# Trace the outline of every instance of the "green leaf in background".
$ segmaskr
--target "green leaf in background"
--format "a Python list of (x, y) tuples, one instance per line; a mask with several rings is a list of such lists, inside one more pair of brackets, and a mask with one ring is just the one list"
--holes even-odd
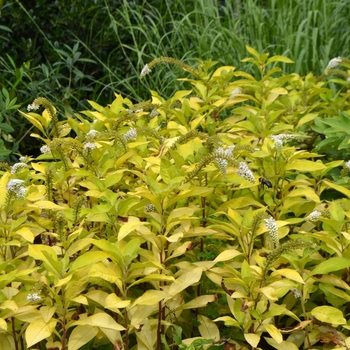
[(171, 180), (177, 177), (178, 176), (178, 172), (176, 168), (168, 159), (164, 158), (162, 158), (161, 161), (160, 169), (160, 173), (164, 182), (167, 184), (169, 184)]
[(0, 130), (4, 131), (6, 133), (10, 133), (14, 131), (13, 127), (11, 125), (3, 123), (0, 123)]
[(350, 268), (350, 259), (345, 258), (341, 257), (332, 257), (334, 258), (329, 258), (329, 259), (320, 263), (311, 271), (310, 275), (324, 274), (328, 274), (330, 272), (341, 270), (346, 268)]

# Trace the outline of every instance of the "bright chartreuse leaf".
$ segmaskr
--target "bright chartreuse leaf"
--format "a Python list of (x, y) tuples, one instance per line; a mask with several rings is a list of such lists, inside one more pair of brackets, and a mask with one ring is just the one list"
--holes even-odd
[(323, 306), (315, 307), (315, 308), (311, 310), (311, 315), (317, 319), (318, 320), (322, 322), (333, 324), (335, 325), (346, 324), (346, 320), (343, 315), (342, 311), (334, 307), (333, 307), (325, 305)]

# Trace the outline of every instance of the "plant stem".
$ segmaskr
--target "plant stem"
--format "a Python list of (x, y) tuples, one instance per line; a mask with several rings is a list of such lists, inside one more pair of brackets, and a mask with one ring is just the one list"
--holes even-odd
[(162, 303), (160, 300), (158, 307), (158, 317), (157, 334), (157, 345), (156, 349), (158, 350), (162, 350), (161, 345), (161, 339), (162, 329), (161, 325), (162, 319)]
[(15, 346), (15, 350), (19, 350), (18, 344), (18, 340), (16, 334), (15, 328), (14, 319), (15, 318), (11, 317), (11, 322), (12, 330)]
[[(62, 346), (62, 350), (65, 350), (66, 348), (67, 331), (66, 326), (66, 311), (65, 302), (63, 298), (63, 311), (62, 324), (62, 332), (63, 330), (62, 338), (62, 342), (61, 340)], [(64, 297), (64, 292), (63, 295)]]
[[(306, 312), (305, 305), (304, 292), (304, 285), (302, 285), (301, 296), (301, 305), (305, 320), (309, 320), (308, 319)], [(308, 349), (311, 349), (311, 343), (308, 330), (308, 326), (306, 327), (305, 328), (305, 332), (308, 344)]]

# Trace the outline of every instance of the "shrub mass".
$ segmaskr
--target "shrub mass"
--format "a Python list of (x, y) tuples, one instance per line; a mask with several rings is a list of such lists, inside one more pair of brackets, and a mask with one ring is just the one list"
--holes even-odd
[(350, 276), (350, 161), (343, 155), (348, 143), (349, 103), (349, 60), (339, 57), (331, 61), (321, 76), (309, 74), (304, 78), (295, 73), (283, 73), (280, 65), (294, 63), (291, 59), (278, 55), (270, 57), (247, 46), (249, 55), (242, 63), (256, 67), (255, 75), (231, 66), (219, 66), (213, 61), (202, 61), (195, 67), (169, 57), (161, 57), (150, 62), (142, 69), (141, 78), (146, 79), (155, 72), (167, 69), (162, 63), (182, 69), (186, 90), (178, 90), (169, 98), (153, 90), (149, 101), (135, 103), (119, 94), (106, 107), (89, 100), (90, 109), (64, 115), (45, 97), (36, 98), (21, 115), (33, 125), (32, 138), (41, 145), (39, 157), (23, 156), (13, 166), (1, 162), (0, 195), (0, 331), (0, 344), (9, 349), (155, 349), (283, 349), (322, 349), (324, 344), (346, 349), (350, 346), (349, 328)]

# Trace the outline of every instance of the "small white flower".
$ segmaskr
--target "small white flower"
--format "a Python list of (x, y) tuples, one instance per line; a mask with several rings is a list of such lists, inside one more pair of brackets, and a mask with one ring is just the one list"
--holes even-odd
[(219, 168), (221, 173), (225, 176), (228, 163), (229, 162), (225, 159), (221, 158), (215, 158), (215, 160)]
[(146, 204), (144, 208), (146, 212), (152, 212), (156, 211), (156, 209), (154, 205), (152, 204)]
[(33, 110), (37, 110), (41, 107), (40, 106), (33, 103), (31, 105), (30, 103), (27, 107), (28, 112), (29, 111)]
[(27, 158), (24, 156), (23, 156), (19, 158), (19, 162), (24, 163), (25, 163), (25, 162)]
[(23, 180), (15, 179), (11, 179), (8, 183), (6, 189), (8, 192), (14, 194), (17, 198), (22, 199), (25, 197), (26, 189), (25, 185)]
[(25, 163), (21, 162), (18, 163), (16, 163), (12, 166), (11, 167), (11, 174), (15, 174), (21, 170), (21, 169), (26, 168), (29, 166)]
[(273, 146), (273, 148), (277, 149), (281, 149), (283, 146), (283, 141), (281, 140), (276, 140)]
[(350, 160), (345, 163), (345, 167), (349, 170), (350, 170)]
[(322, 217), (322, 213), (319, 211), (314, 211), (310, 213), (305, 219), (305, 220), (313, 222), (315, 222), (320, 218)]
[(27, 300), (30, 301), (36, 301), (41, 299), (40, 295), (39, 295), (36, 293), (31, 293), (33, 294), (28, 294), (27, 296)]
[(253, 183), (255, 182), (255, 179), (253, 174), (245, 162), (240, 162), (238, 172), (237, 170), (237, 175), (238, 175), (247, 180)]
[(97, 148), (95, 144), (96, 143), (90, 142), (88, 142), (84, 144), (83, 149), (86, 150), (93, 150)]
[(142, 108), (140, 109), (135, 110), (135, 113), (139, 113), (143, 112), (143, 109)]
[(331, 59), (328, 64), (326, 68), (326, 70), (332, 69), (336, 67), (342, 62), (342, 58), (338, 56), (338, 57)]
[(20, 199), (24, 199), (25, 197), (26, 192), (26, 188), (24, 187), (20, 187), (16, 193), (17, 197)]
[(231, 146), (229, 146), (225, 149), (221, 147), (220, 147), (215, 150), (215, 154), (218, 158), (223, 157), (232, 157), (232, 151), (234, 150), (235, 146), (233, 145)]
[(301, 295), (298, 289), (296, 288), (292, 288), (291, 292), (292, 291), (295, 298), (297, 299), (301, 297)]
[(51, 150), (49, 146), (48, 145), (44, 145), (40, 148), (40, 152), (43, 154), (47, 154), (51, 153)]
[(278, 231), (277, 223), (276, 222), (274, 218), (270, 216), (268, 219), (264, 219), (265, 225), (269, 232), (269, 234), (271, 237), (274, 243), (277, 245), (279, 244)]
[(153, 109), (150, 114), (150, 118), (153, 118), (159, 115), (160, 113), (155, 109)]
[(273, 148), (279, 149), (282, 148), (283, 144), (283, 142), (289, 141), (297, 138), (301, 136), (293, 134), (280, 134), (278, 135), (274, 135), (270, 136), (271, 139), (275, 141)]
[(232, 158), (232, 152), (235, 146), (233, 146), (235, 145), (229, 146), (225, 149), (222, 147), (220, 147), (214, 151), (216, 152), (214, 153), (216, 157), (215, 160), (222, 174), (225, 176), (228, 163), (227, 159), (225, 158)]
[(272, 135), (270, 138), (275, 141), (279, 140), (284, 141), (289, 141), (295, 139), (299, 137), (299, 135), (291, 134), (279, 134), (277, 135)]
[(7, 185), (7, 188), (5, 188), (9, 191), (12, 191), (13, 190), (19, 186), (23, 186), (24, 185), (24, 181), (19, 179), (13, 179), (9, 180), (9, 181)]
[(137, 130), (134, 128), (130, 128), (130, 130), (123, 135), (124, 140), (127, 141), (131, 141), (136, 139), (137, 137)]
[(96, 130), (93, 129), (91, 130), (86, 134), (86, 138), (91, 138), (91, 139), (95, 138), (98, 134), (99, 132)]
[(231, 92), (230, 97), (230, 98), (234, 98), (236, 95), (241, 94), (242, 94), (242, 90), (241, 89), (237, 87), (238, 88), (236, 88)]
[(143, 68), (140, 75), (140, 78), (142, 78), (146, 75), (150, 73), (151, 73), (151, 69), (149, 67), (147, 63)]

